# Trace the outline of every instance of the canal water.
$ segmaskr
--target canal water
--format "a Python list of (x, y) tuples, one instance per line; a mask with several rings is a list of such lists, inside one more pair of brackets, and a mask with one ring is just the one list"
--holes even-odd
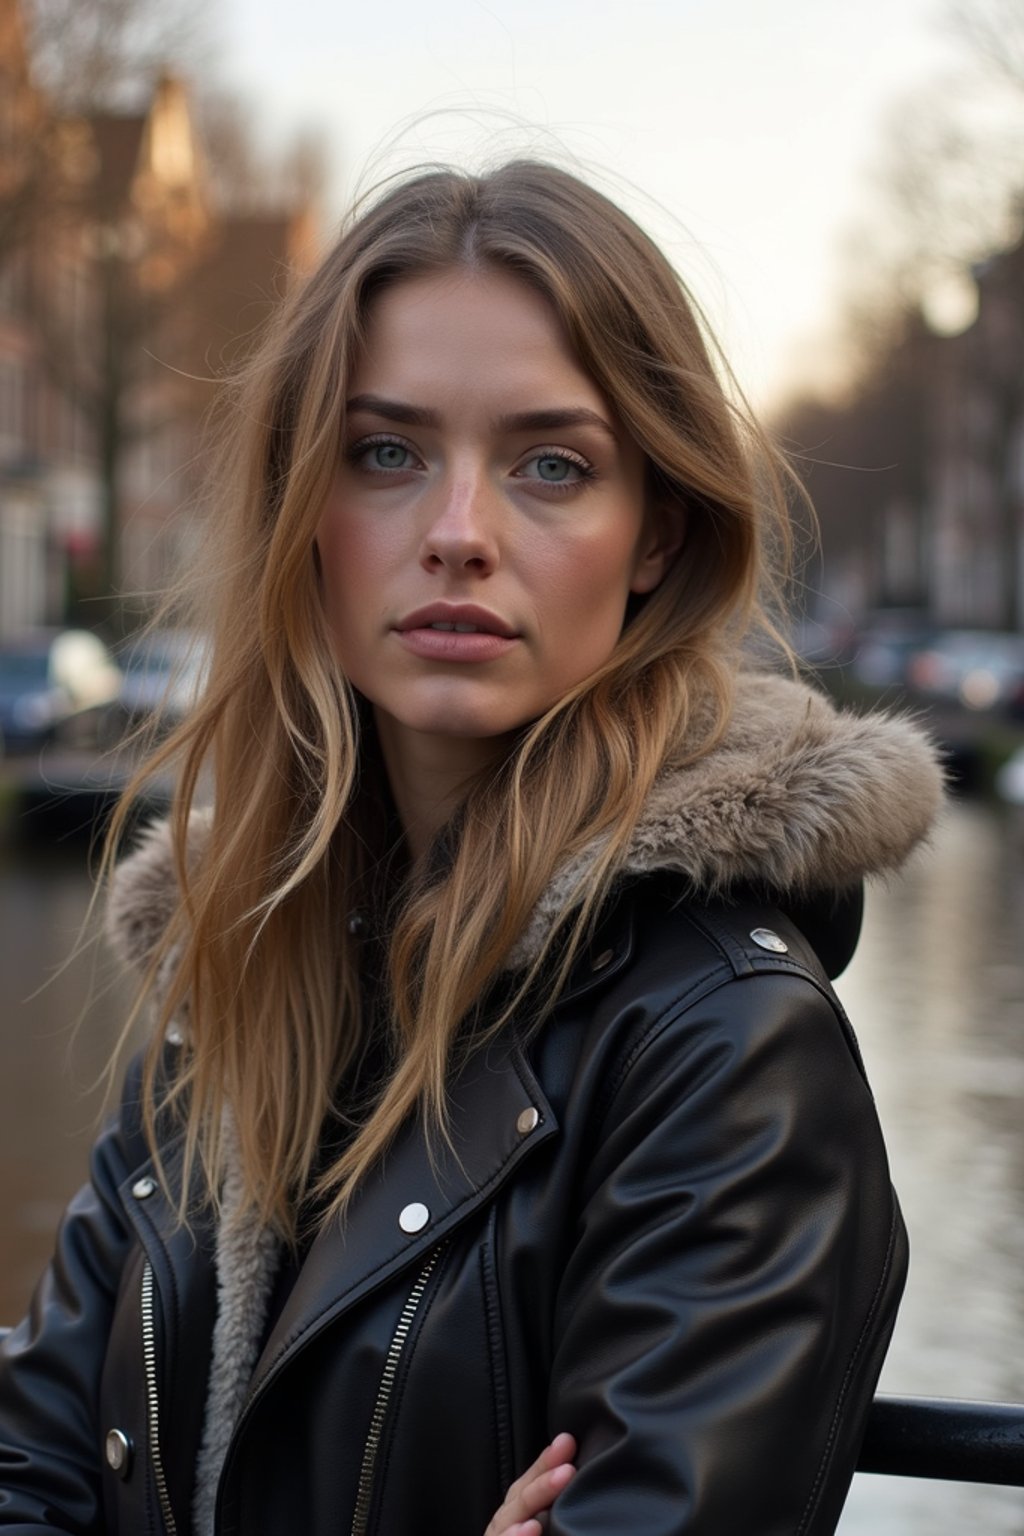
[[(859, 953), (838, 988), (857, 1030), (877, 1098), (911, 1238), (912, 1274), (880, 1388), (894, 1393), (1024, 1400), (1024, 825), (983, 805), (961, 802), (951, 808), (933, 843), (899, 878), (871, 889)], [(74, 952), (89, 900), (88, 848), (81, 838), (58, 842), (37, 836), (0, 843), (0, 1321), (13, 1321), (23, 1310), (64, 1201), (83, 1177), (87, 1147), (100, 1105), (100, 1090), (90, 1092), (122, 1028), (128, 1005), (128, 989), (95, 947)], [(1024, 1536), (1024, 1490), (989, 1489), (860, 1475), (839, 1527), (843, 1536)]]

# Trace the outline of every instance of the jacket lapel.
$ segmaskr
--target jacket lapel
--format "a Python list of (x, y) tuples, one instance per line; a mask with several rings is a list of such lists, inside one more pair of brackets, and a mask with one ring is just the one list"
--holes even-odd
[(399, 1271), (413, 1265), (497, 1192), (531, 1151), (557, 1134), (558, 1123), (519, 1044), (500, 1040), (472, 1057), (449, 1087), (454, 1154), (442, 1141), (431, 1157), (420, 1118), (404, 1125), (379, 1171), (367, 1181), (350, 1204), (344, 1225), (330, 1222), (317, 1237), (252, 1376), (250, 1402), (310, 1338)]
[[(557, 1134), (559, 1128), (552, 1109), (519, 1042), (510, 1030), (484, 1050), (475, 1052), (450, 1084), (449, 1097), (453, 1150), (440, 1141), (432, 1159), (419, 1117), (402, 1128), (383, 1164), (352, 1199), (344, 1226), (332, 1221), (318, 1234), (258, 1363), (251, 1383), (250, 1400), (308, 1339), (402, 1269), (416, 1264), (456, 1227), (493, 1196), (532, 1151)], [(588, 948), (582, 953), (559, 999), (559, 1008), (606, 982), (628, 962), (633, 946), (632, 903), (613, 899)], [(411, 1230), (405, 1213), (423, 1223)]]

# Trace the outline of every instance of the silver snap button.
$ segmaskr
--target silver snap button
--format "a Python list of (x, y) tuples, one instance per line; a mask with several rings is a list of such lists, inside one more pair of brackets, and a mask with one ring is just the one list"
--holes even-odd
[(398, 1217), (400, 1227), (405, 1233), (412, 1234), (419, 1232), (425, 1227), (430, 1218), (429, 1209), (423, 1204), (415, 1201), (403, 1208)]
[(778, 934), (768, 928), (756, 928), (750, 932), (750, 938), (761, 948), (771, 952), (783, 954), (788, 952), (788, 945)]
[(520, 1112), (516, 1122), (516, 1129), (522, 1135), (526, 1135), (538, 1125), (540, 1118), (539, 1111), (532, 1106)]
[(145, 1200), (151, 1197), (157, 1190), (157, 1181), (151, 1177), (146, 1176), (139, 1179), (133, 1184), (131, 1192), (134, 1198), (141, 1200)]
[(614, 956), (614, 950), (609, 948), (599, 953), (591, 962), (591, 968), (594, 973), (602, 970), (608, 966)]
[(130, 1471), (132, 1451), (131, 1441), (122, 1430), (116, 1428), (109, 1430), (105, 1438), (105, 1456), (108, 1466), (123, 1479), (127, 1478)]

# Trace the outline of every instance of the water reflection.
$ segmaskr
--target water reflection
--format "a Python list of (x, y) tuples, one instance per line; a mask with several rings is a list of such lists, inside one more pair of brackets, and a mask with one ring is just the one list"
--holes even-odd
[[(911, 1395), (958, 1395), (1024, 1401), (1024, 1142), (1021, 1132), (1024, 1091), (1024, 827), (984, 807), (962, 803), (952, 809), (930, 848), (899, 879), (871, 891), (861, 949), (839, 988), (860, 1036), (881, 1113), (912, 1242), (911, 1278), (882, 1382), (882, 1389)], [(127, 984), (87, 952), (57, 971), (76, 939), (89, 897), (85, 853), (81, 841), (54, 847), (28, 844), (0, 849), (0, 939), (6, 1003), (0, 1024), (0, 1321), (19, 1316), (48, 1249), (61, 1204), (82, 1178), (97, 1102), (81, 1088), (99, 1073), (121, 1027), (129, 998)], [(861, 1476), (840, 1525), (842, 1536), (955, 1536), (972, 1526), (990, 1536), (1024, 1534), (1024, 1492)], [(70, 1034), (92, 984), (96, 996), (73, 1041)], [(29, 997), (47, 975), (49, 986)]]
[(0, 843), (0, 974), (4, 978), (0, 1030), (0, 1322), (11, 1322), (21, 1315), (34, 1282), (51, 1249), (54, 1228), (66, 1200), (86, 1176), (88, 1150), (102, 1106), (102, 1093), (86, 1091), (102, 1074), (126, 1018), (130, 988), (96, 945), (76, 950), (89, 904), (88, 842), (82, 835), (53, 845), (36, 836)]
[[(1024, 838), (1019, 821), (974, 804), (952, 808), (931, 849), (917, 857), (899, 880), (871, 891), (859, 954), (838, 987), (859, 1034), (888, 1140), (893, 1171), (911, 1236), (911, 1275), (880, 1388), (909, 1395), (946, 1395), (1024, 1401), (1024, 1146), (1021, 1105), (1024, 1100)], [(1024, 1529), (1024, 1491), (861, 1476), (839, 1527), (843, 1535), (960, 1536), (969, 1523), (989, 1536), (1019, 1536)]]

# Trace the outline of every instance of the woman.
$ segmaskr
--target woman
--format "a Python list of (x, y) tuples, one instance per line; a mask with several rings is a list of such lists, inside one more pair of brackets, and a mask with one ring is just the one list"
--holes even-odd
[[(662, 255), (622, 212), (562, 170), (520, 161), (481, 178), (437, 171), (395, 186), (354, 223), (281, 315), (244, 380), (211, 513), (205, 598), (214, 640), (209, 684), (196, 713), (151, 763), (180, 762), (180, 792), (169, 824), (149, 832), (115, 877), (110, 926), (154, 1009), (154, 1041), (94, 1153), (92, 1181), (71, 1206), (30, 1318), (7, 1340), (0, 1382), (0, 1527), (75, 1532), (537, 1534), (542, 1516), (557, 1536), (832, 1532), (842, 1505), (904, 1280), (906, 1241), (857, 1047), (828, 981), (853, 950), (863, 876), (896, 866), (930, 826), (941, 779), (928, 743), (906, 722), (845, 717), (803, 684), (742, 663), (786, 549), (785, 476), (765, 440), (726, 400), (684, 290)], [(213, 776), (213, 810), (195, 811), (201, 772)]]

